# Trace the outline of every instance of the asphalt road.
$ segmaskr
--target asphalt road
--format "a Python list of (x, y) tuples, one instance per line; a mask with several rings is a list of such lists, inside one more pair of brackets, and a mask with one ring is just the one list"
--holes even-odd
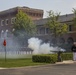
[(0, 75), (76, 75), (76, 63), (72, 63), (68, 64), (69, 63), (65, 64), (55, 64), (51, 65), (51, 64), (43, 66), (27, 67), (18, 68), (4, 69), (0, 69)]

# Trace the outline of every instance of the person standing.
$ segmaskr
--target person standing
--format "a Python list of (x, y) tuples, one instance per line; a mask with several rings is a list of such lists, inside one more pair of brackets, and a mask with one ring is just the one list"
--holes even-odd
[(73, 53), (73, 60), (76, 61), (76, 43), (75, 41), (71, 49)]

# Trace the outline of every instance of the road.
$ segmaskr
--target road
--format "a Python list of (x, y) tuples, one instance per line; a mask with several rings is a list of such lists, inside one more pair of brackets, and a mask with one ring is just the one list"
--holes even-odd
[(27, 67), (18, 68), (4, 69), (0, 69), (0, 75), (76, 75), (76, 63), (69, 63), (71, 64), (66, 63), (68, 64), (52, 64), (54, 65), (51, 64), (43, 66)]

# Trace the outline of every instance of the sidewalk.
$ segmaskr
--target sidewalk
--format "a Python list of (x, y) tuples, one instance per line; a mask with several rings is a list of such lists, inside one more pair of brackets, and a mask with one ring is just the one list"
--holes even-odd
[(6, 68), (0, 67), (0, 69), (8, 69)]
[(56, 62), (56, 64), (71, 64), (76, 63), (76, 61), (70, 60), (66, 60), (61, 62)]

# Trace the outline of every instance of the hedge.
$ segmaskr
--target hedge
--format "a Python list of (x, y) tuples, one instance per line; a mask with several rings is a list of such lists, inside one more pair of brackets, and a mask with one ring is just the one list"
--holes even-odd
[[(47, 63), (53, 63), (57, 62), (57, 59), (58, 55), (56, 54), (48, 54), (44, 55), (34, 55), (33, 54), (32, 59), (33, 62), (37, 62), (44, 63), (42, 62)], [(62, 53), (61, 56), (62, 60), (72, 60), (73, 58), (73, 54), (71, 53)]]
[(73, 53), (69, 52), (71, 53), (63, 53), (61, 54), (62, 60), (72, 60), (73, 58)]
[(53, 54), (49, 55), (33, 55), (32, 57), (32, 61), (34, 62), (38, 62), (51, 63), (55, 63), (57, 60), (57, 55)]

